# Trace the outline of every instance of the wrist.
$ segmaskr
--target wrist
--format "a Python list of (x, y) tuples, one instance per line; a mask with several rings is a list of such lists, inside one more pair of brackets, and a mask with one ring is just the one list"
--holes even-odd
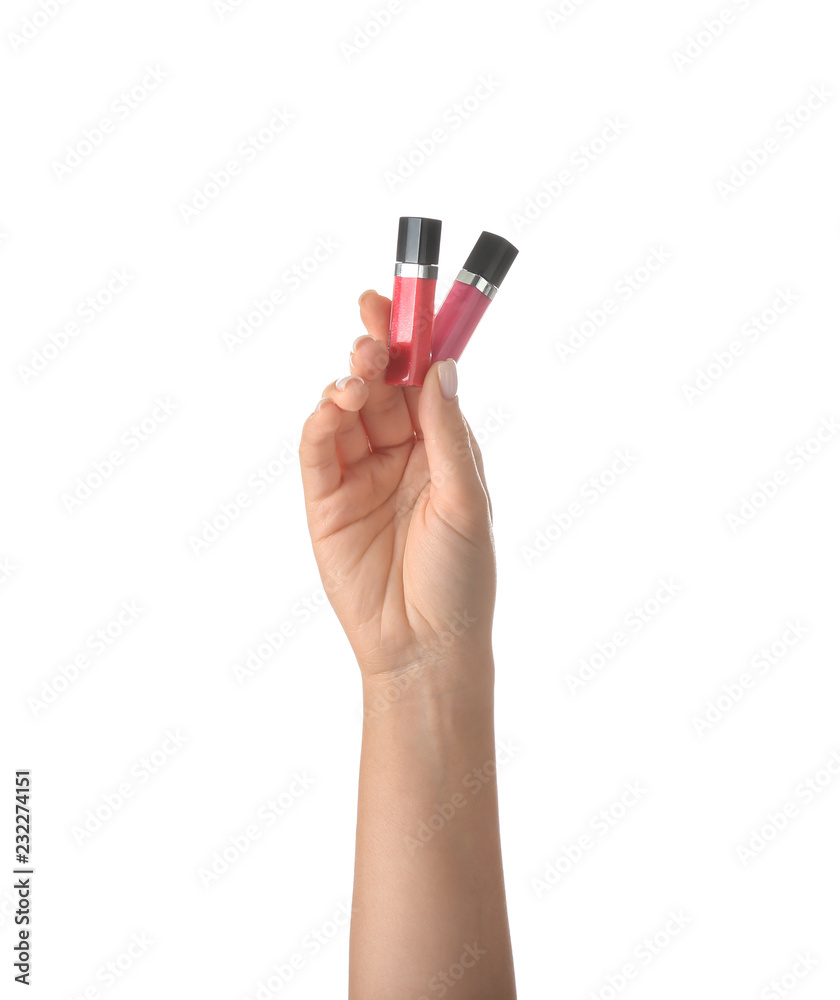
[(495, 776), (495, 732), (492, 690), (468, 698), (459, 694), (435, 692), (433, 697), (406, 694), (395, 702), (374, 700), (368, 688), (365, 703), (362, 743), (362, 773), (376, 775), (375, 781), (381, 784), (398, 779), (406, 804), (420, 802), (429, 805), (425, 800), (444, 801), (462, 789), (467, 776), (477, 767), (484, 775)]
[(399, 667), (387, 671), (367, 672), (362, 665), (364, 719), (365, 727), (398, 734), (409, 729), (474, 730), (488, 726), (492, 729), (494, 700), (494, 660), (490, 641), (480, 646), (452, 651), (446, 656), (406, 656)]
[(364, 700), (385, 698), (396, 703), (448, 699), (479, 695), (484, 697), (493, 693), (495, 668), (492, 644), (489, 637), (466, 644), (462, 643), (446, 648), (436, 645), (414, 645), (388, 657), (388, 667), (368, 661), (364, 658), (357, 659), (362, 673)]

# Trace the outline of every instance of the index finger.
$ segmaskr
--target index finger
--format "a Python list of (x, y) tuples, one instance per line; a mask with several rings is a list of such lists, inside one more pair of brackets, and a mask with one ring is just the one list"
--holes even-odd
[(361, 338), (351, 357), (351, 372), (365, 378), (369, 389), (367, 399), (359, 412), (373, 450), (380, 451), (396, 448), (415, 442), (415, 426), (402, 387), (385, 384), (385, 374), (388, 358), (387, 346), (390, 321), (391, 300), (370, 290), (362, 294), (359, 303), (361, 317), (370, 338)]

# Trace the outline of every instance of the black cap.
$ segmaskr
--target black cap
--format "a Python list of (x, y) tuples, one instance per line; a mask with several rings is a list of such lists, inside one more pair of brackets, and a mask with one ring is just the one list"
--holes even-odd
[(396, 260), (399, 262), (426, 265), (438, 265), (442, 224), (440, 220), (417, 217), (400, 217)]
[(508, 240), (484, 230), (479, 238), (464, 265), (464, 269), (474, 274), (478, 274), (496, 287), (500, 285), (508, 272), (519, 251)]

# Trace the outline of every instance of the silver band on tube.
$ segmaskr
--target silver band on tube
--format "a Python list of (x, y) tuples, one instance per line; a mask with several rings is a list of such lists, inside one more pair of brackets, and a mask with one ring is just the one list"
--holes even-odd
[(465, 284), (476, 287), (478, 291), (485, 295), (488, 299), (493, 300), (499, 288), (480, 276), (462, 268), (455, 279)]

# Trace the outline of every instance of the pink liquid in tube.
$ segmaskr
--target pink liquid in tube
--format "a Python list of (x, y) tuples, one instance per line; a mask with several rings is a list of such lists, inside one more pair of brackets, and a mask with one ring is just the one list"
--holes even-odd
[(390, 358), (386, 374), (386, 384), (421, 386), (430, 365), (433, 326), (436, 279), (395, 276), (390, 325), (389, 346)]
[(518, 253), (518, 249), (503, 238), (485, 231), (479, 238), (452, 286), (434, 321), (432, 352), (432, 363), (450, 358), (458, 361), (466, 345), (496, 294), (500, 285)]
[(417, 217), (401, 217), (399, 224), (393, 296), (389, 330), (389, 361), (385, 374), (385, 384), (404, 386), (422, 386), (430, 365), (434, 316), (434, 307), (441, 229), (440, 220)]
[(475, 286), (456, 280), (435, 318), (434, 335), (434, 361), (450, 358), (458, 361), (467, 343), (492, 300)]

